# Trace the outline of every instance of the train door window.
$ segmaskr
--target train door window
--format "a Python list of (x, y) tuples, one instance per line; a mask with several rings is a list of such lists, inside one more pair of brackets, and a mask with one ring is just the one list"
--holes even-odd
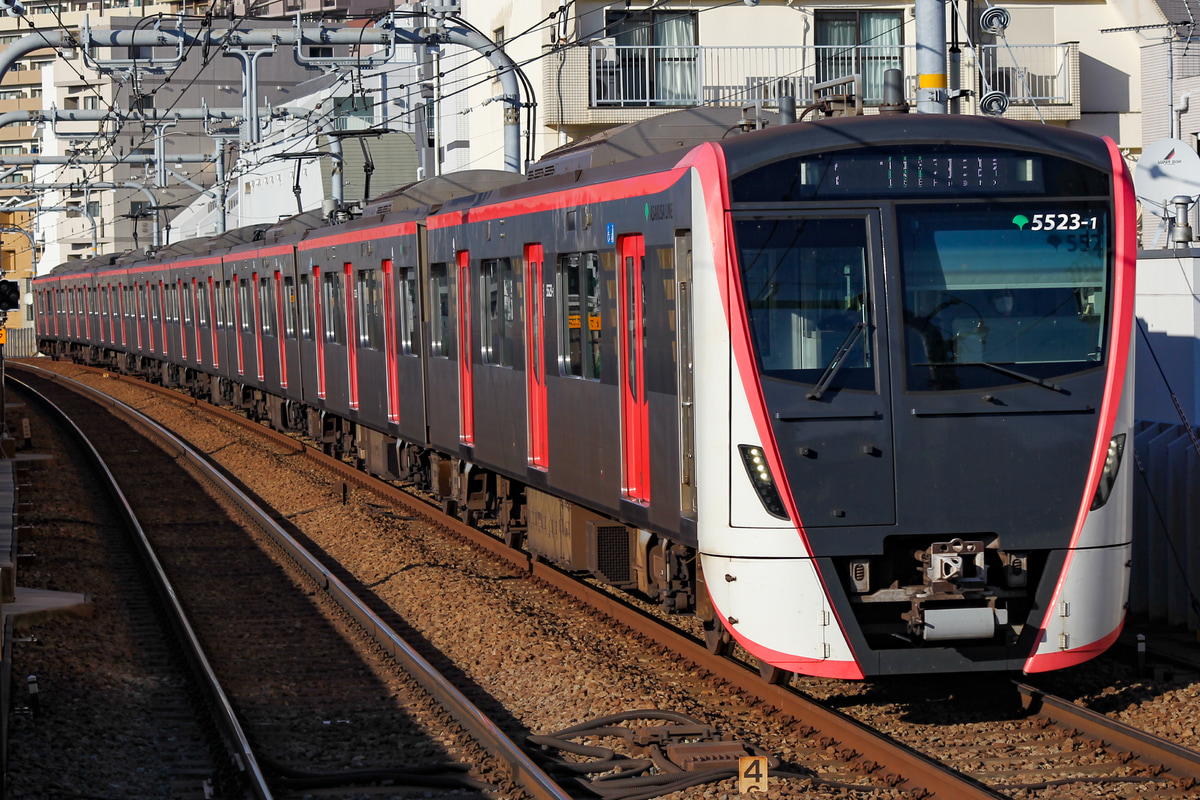
[(323, 289), (322, 299), (324, 311), (324, 338), (326, 342), (345, 346), (346, 313), (342, 291), (342, 274), (332, 270), (324, 274), (322, 283)]
[(399, 287), (400, 291), (399, 311), (400, 319), (400, 352), (405, 355), (415, 355), (415, 334), (417, 327), (418, 312), (417, 297), (417, 272), (415, 268), (407, 268), (400, 271)]
[(235, 319), (234, 292), (232, 280), (225, 280), (224, 285), (225, 327), (231, 329), (235, 327)]
[(160, 293), (154, 291), (154, 287), (150, 286), (148, 289), (150, 300), (151, 315), (153, 319), (162, 320), (162, 305)]
[(450, 358), (454, 357), (456, 336), (453, 311), (456, 300), (454, 289), (454, 272), (445, 262), (430, 265), (431, 355), (435, 357)]
[(192, 311), (195, 301), (192, 285), (180, 283), (183, 287), (180, 304), (182, 313), (183, 321), (186, 325), (191, 325), (193, 320), (192, 315)]
[(367, 349), (378, 350), (382, 349), (383, 337), (383, 317), (382, 288), (379, 270), (361, 270), (357, 272), (356, 321), (358, 344)]
[(240, 321), (240, 329), (244, 332), (252, 332), (253, 318), (251, 291), (248, 278), (240, 278), (238, 281), (238, 294)]
[(210, 323), (208, 309), (208, 304), (204, 301), (203, 294), (202, 285), (197, 285), (196, 279), (193, 279), (193, 287), (192, 291), (195, 293), (196, 313), (198, 326), (208, 328)]
[(261, 329), (263, 334), (269, 336), (277, 336), (277, 323), (274, 304), (270, 278), (264, 277), (259, 279), (259, 307), (261, 311)]
[(109, 323), (111, 330), (111, 321), (107, 293), (104, 291), (100, 291), (99, 296), (100, 327), (99, 331), (101, 342), (107, 341), (105, 330), (105, 322)]
[(507, 367), (512, 367), (512, 352), (511, 327), (514, 321), (516, 302), (512, 258), (485, 260), (481, 262), (481, 347), (484, 363)]
[(302, 273), (299, 277), (298, 299), (297, 304), (299, 334), (302, 339), (310, 342), (313, 338), (313, 300), (310, 275)]
[(296, 290), (294, 278), (290, 276), (282, 276), (282, 301), (285, 337), (289, 339), (295, 339), (297, 335)]
[(600, 297), (600, 261), (597, 252), (566, 254), (560, 257), (557, 289), (559, 317), (560, 374), (599, 381), (601, 373), (601, 353), (600, 349), (602, 328)]

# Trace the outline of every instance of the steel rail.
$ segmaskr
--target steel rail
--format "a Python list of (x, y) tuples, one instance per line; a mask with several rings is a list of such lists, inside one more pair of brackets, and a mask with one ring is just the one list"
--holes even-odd
[(253, 796), (262, 800), (270, 800), (273, 796), (247, 738), (164, 569), (136, 515), (105, 461), (88, 438), (69, 416), (53, 402), (31, 386), (13, 377), (11, 373), (5, 378), (17, 384), (60, 418), (84, 449), (95, 467), (102, 473), (109, 492), (126, 524), (147, 567), (156, 591), (162, 601), (201, 689), (214, 713), (219, 730)]
[[(185, 403), (205, 407), (206, 411), (248, 428), (336, 473), (343, 481), (381, 496), (477, 545), (564, 594), (589, 605), (643, 637), (669, 649), (687, 661), (736, 687), (739, 691), (839, 740), (842, 746), (880, 764), (881, 781), (909, 792), (924, 790), (929, 798), (987, 798), (991, 800), (1008, 797), (988, 786), (793, 690), (765, 683), (753, 668), (725, 657), (714, 655), (702, 644), (614, 596), (595, 589), (560, 570), (504, 543), (495, 537), (441, 513), (438, 508), (288, 435), (254, 422), (233, 411), (199, 400), (174, 390), (106, 370), (78, 365)], [(13, 362), (14, 366), (26, 367), (25, 363)]]
[[(493, 755), (507, 764), (515, 781), (539, 800), (571, 800), (571, 796), (556, 783), (511, 739), (384, 621), (250, 498), (190, 446), (170, 431), (142, 413), (94, 388), (66, 376), (26, 363), (10, 362), (10, 366), (37, 371), (53, 381), (68, 384), (68, 388), (85, 394), (135, 420), (200, 471), (246, 513), (344, 610), (387, 652), (467, 730)], [(255, 425), (253, 429), (276, 441), (288, 443), (299, 452), (316, 451), (272, 430)], [(198, 401), (168, 389), (137, 381), (138, 385), (199, 406)], [(204, 404), (210, 409), (223, 412), (223, 416), (245, 425), (249, 420), (222, 409)], [(124, 380), (128, 379), (105, 371), (109, 375)]]
[(1105, 741), (1107, 745), (1131, 754), (1137, 759), (1150, 765), (1166, 767), (1173, 778), (1200, 781), (1200, 753), (1127, 725), (1090, 709), (1085, 708), (1026, 684), (1014, 681), (1023, 705), (1033, 716), (1044, 718), (1060, 725), (1069, 725), (1092, 738)]

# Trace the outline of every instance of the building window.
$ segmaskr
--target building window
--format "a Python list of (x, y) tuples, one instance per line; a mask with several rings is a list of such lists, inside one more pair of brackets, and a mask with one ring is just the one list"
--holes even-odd
[(557, 290), (559, 319), (560, 374), (595, 380), (600, 380), (601, 354), (600, 348), (602, 327), (600, 299), (600, 261), (597, 253), (564, 254), (560, 259)]
[(902, 69), (902, 37), (903, 11), (815, 11), (815, 42), (818, 48), (817, 61), (817, 82), (849, 77), (857, 72), (863, 76), (863, 102), (878, 103), (882, 101), (884, 72), (888, 69)]
[[(663, 11), (609, 11), (606, 18), (607, 35), (614, 38), (617, 47), (616, 74), (614, 86), (597, 87), (610, 96), (614, 92), (621, 105), (693, 105), (699, 103), (697, 16), (695, 12)], [(598, 92), (597, 98), (605, 95)]]

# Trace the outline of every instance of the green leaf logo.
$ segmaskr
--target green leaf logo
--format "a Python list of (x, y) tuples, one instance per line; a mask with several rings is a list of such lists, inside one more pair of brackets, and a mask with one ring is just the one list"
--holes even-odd
[(1012, 219), (1013, 224), (1017, 226), (1019, 229), (1023, 229), (1029, 223), (1029, 219), (1023, 215), (1017, 215)]

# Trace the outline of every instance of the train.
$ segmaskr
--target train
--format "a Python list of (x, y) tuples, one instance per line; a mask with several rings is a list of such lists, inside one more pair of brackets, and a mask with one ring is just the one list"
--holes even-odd
[(749, 131), (708, 114), (679, 122), (673, 113), (547, 156), (525, 175), (480, 171), (432, 178), (363, 203), (358, 214), (336, 219), (311, 213), (161, 248), (69, 262), (32, 282), (40, 353), (135, 374), (311, 437), (377, 476), (416, 485), (466, 522), (489, 521), (511, 546), (702, 621), (706, 645), (716, 653), (742, 647), (772, 682), (796, 674), (854, 680), (936, 672), (1042, 672), (1076, 665), (1103, 652), (1121, 633), (1129, 582), (1132, 469), (1122, 467), (1132, 425), (1135, 208), (1129, 169), (1112, 141), (1063, 128), (984, 117), (908, 114), (831, 117)]

